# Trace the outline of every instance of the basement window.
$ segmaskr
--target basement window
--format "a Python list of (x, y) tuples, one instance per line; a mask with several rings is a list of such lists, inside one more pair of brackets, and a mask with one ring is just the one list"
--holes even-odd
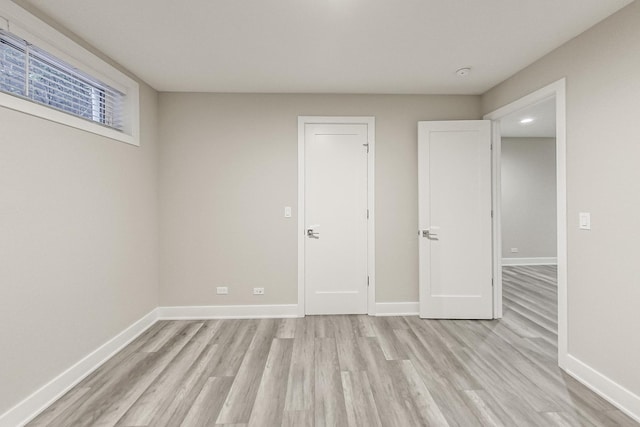
[(0, 1), (0, 106), (5, 107), (134, 145), (139, 145), (139, 87), (135, 81), (56, 30), (18, 6), (10, 2)]
[(34, 102), (54, 108), (84, 119), (96, 122), (119, 131), (123, 131), (123, 108), (124, 94), (84, 73), (33, 45), (0, 29), (0, 90), (7, 93), (29, 99)]

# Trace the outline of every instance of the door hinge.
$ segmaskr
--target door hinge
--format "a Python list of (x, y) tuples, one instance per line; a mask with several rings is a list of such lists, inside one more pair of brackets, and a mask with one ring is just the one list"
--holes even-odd
[(369, 153), (369, 144), (367, 143), (368, 144), (363, 144), (363, 146), (365, 146), (367, 150), (367, 153)]
[(491, 210), (491, 218), (495, 217), (494, 216), (494, 212), (495, 211)]
[(493, 278), (491, 279), (492, 289), (494, 286), (494, 279)]
[(367, 278), (367, 287), (369, 287), (370, 279), (368, 275)]
[(368, 220), (369, 218), (369, 209), (367, 209), (367, 213), (366, 214)]

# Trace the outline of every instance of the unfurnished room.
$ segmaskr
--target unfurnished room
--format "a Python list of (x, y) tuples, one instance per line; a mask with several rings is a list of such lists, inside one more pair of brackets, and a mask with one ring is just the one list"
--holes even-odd
[(374, 427), (446, 426), (625, 427), (640, 425), (640, 0), (429, 0), (392, 2), (383, 0), (134, 0), (0, 0), (0, 427), (325, 426)]

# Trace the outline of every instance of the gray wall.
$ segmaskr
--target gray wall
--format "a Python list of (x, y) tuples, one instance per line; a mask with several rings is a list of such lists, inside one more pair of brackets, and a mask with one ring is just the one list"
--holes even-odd
[[(523, 258), (556, 257), (556, 153), (555, 138), (502, 138), (501, 166), (502, 200), (502, 258)], [(510, 248), (518, 248), (519, 253), (511, 253)]]
[[(417, 186), (417, 124), (418, 120), (479, 119), (479, 96), (393, 96), (189, 94), (162, 93), (160, 97), (161, 173), (161, 278), (160, 303), (166, 306), (236, 304), (291, 304), (297, 301), (297, 115), (359, 115), (376, 117), (376, 249), (377, 301), (382, 302), (418, 301)], [(229, 286), (229, 296), (215, 295), (215, 286)], [(284, 219), (283, 206), (293, 206), (293, 219)], [(250, 295), (253, 286), (265, 287), (265, 296)]]
[(157, 114), (157, 92), (142, 83), (141, 90), (141, 148), (0, 107), (0, 289), (0, 415), (9, 409), (149, 312), (157, 306), (158, 267)]
[[(640, 1), (635, 1), (622, 10), (520, 72), (483, 96), (483, 112), (487, 113), (563, 77), (567, 77), (567, 176), (568, 198), (568, 331), (569, 353), (636, 394), (640, 394), (640, 341), (638, 330), (640, 323), (640, 244), (640, 166), (640, 128), (637, 123), (640, 113), (640, 32)], [(592, 212), (592, 231), (578, 230), (578, 212)]]
[(2, 352), (0, 367), (0, 414), (100, 346), (157, 306), (158, 258), (157, 183), (157, 150), (155, 139), (157, 93), (147, 87), (141, 87), (142, 127), (141, 147), (136, 147), (0, 107), (0, 237), (0, 316)]

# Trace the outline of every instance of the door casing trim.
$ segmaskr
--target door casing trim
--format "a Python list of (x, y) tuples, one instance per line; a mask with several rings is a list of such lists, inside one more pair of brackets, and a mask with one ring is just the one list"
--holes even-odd
[(369, 220), (367, 226), (368, 233), (367, 254), (367, 267), (369, 282), (367, 300), (367, 310), (369, 315), (375, 315), (375, 230), (375, 116), (360, 116), (356, 117), (350, 116), (298, 116), (298, 224), (297, 228), (298, 234), (298, 316), (305, 317), (305, 177), (305, 124), (367, 124), (367, 130), (369, 149), (367, 160), (368, 167), (367, 174), (367, 207), (369, 211)]
[(566, 150), (566, 78), (562, 78), (498, 109), (485, 115), (483, 119), (492, 120), (492, 142), (493, 146), (492, 161), (493, 231), (493, 264), (494, 286), (494, 318), (502, 318), (502, 270), (501, 195), (501, 146), (500, 119), (535, 103), (554, 97), (556, 102), (556, 168), (557, 190), (557, 254), (558, 276), (558, 363), (561, 368), (566, 369), (568, 358), (568, 301), (567, 290), (568, 286), (567, 271), (567, 182), (566, 173), (567, 169)]

